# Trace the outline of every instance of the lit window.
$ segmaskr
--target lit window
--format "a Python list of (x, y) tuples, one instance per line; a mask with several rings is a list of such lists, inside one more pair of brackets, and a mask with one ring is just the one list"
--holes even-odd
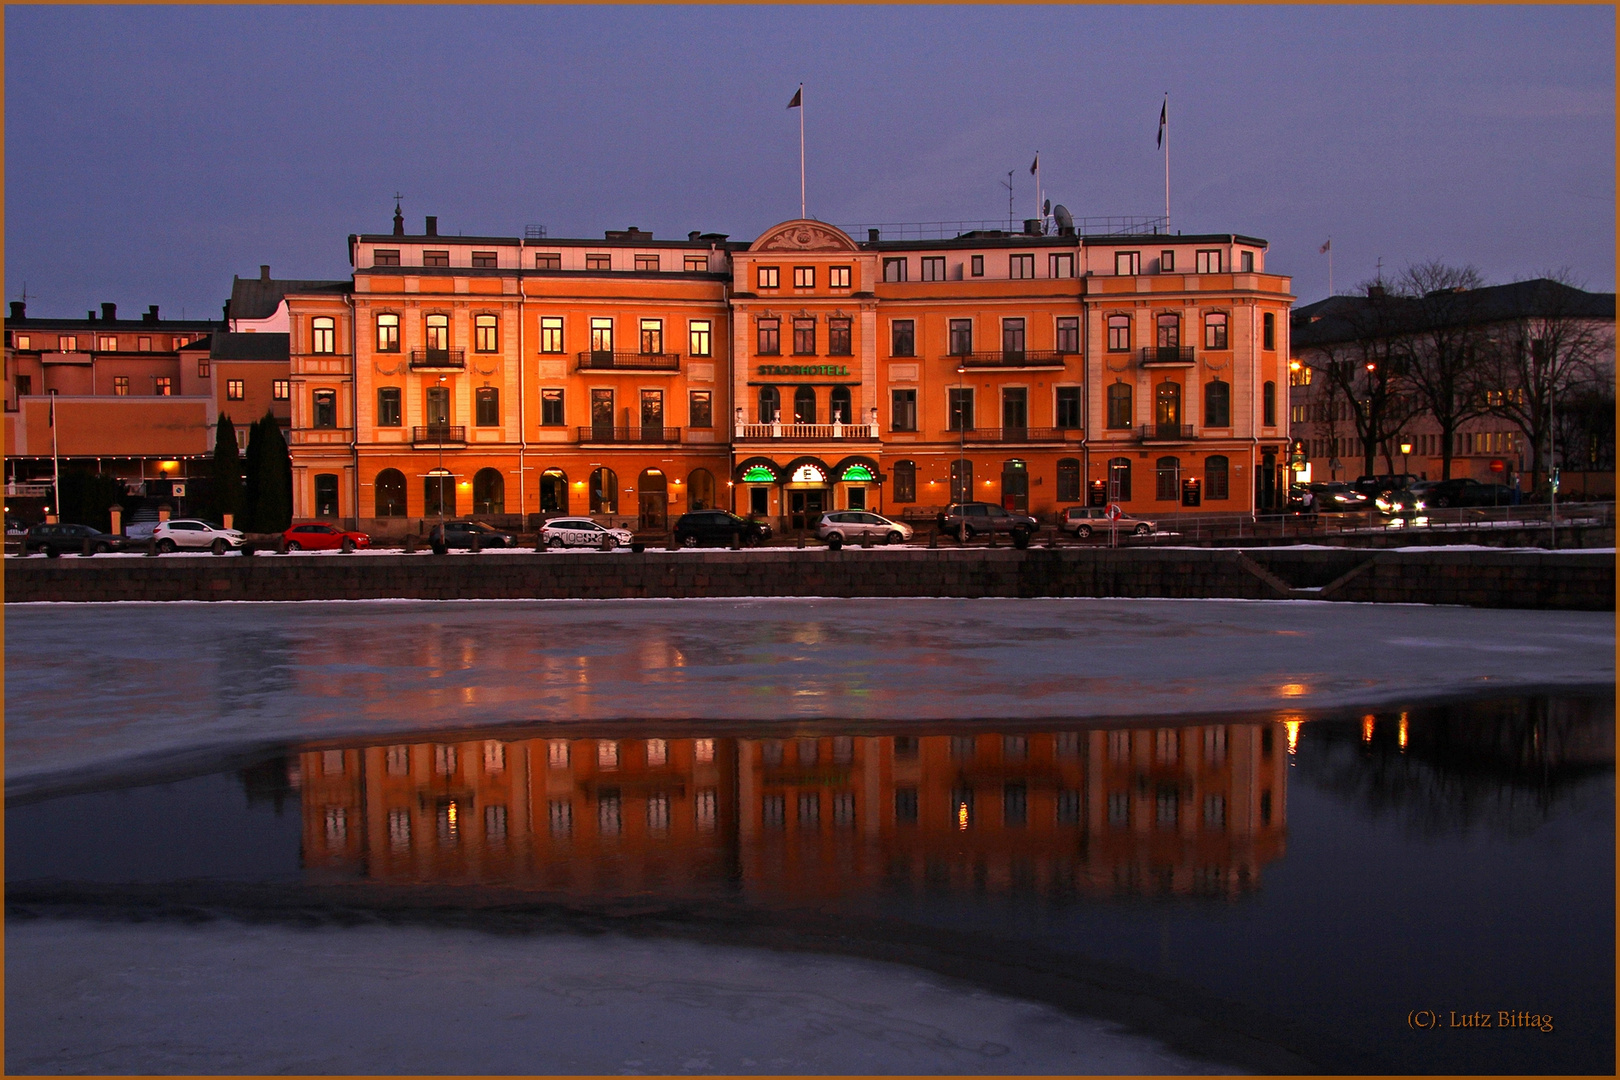
[(815, 268), (808, 266), (794, 267), (794, 287), (801, 289), (813, 289), (815, 285)]
[(272, 399), (278, 401), (285, 401), (290, 400), (290, 380), (282, 380), (278, 379), (273, 381), (272, 386)]
[[(29, 335), (21, 334), (15, 336), (15, 348), (19, 350), (29, 350), (31, 347)], [(150, 338), (142, 338), (141, 341), (145, 343), (143, 351), (150, 349)]]
[(698, 357), (707, 357), (711, 355), (712, 347), (712, 331), (711, 322), (707, 320), (694, 320), (689, 323), (689, 351), (691, 356)]
[(846, 289), (851, 287), (851, 268), (847, 266), (834, 266), (829, 268), (829, 287), (836, 289)]
[(640, 338), (640, 352), (644, 355), (654, 355), (663, 353), (662, 319), (642, 319), (639, 324)]
[[(130, 380), (128, 376), (114, 376), (114, 394), (120, 396), (128, 395), (130, 390)], [(21, 386), (18, 391), (22, 393)]]
[(116, 336), (112, 335), (100, 335), (98, 341), (98, 350), (105, 352), (113, 352), (118, 350), (118, 340)]
[(245, 380), (239, 379), (230, 379), (226, 381), (226, 394), (227, 400), (236, 401), (240, 401), (245, 400)]
[(311, 352), (317, 354), (331, 354), (335, 352), (335, 320), (330, 317), (317, 317), (312, 320), (312, 329)]
[(779, 268), (774, 266), (762, 266), (757, 268), (757, 287), (761, 289), (774, 289), (779, 287)]
[(540, 342), (539, 351), (544, 354), (559, 354), (564, 352), (564, 325), (562, 317), (542, 317), (540, 321)]
[(204, 379), (211, 377), (211, 368), (210, 361), (206, 358), (199, 358), (197, 367), (198, 377)]
[(425, 345), (428, 350), (434, 352), (447, 352), (449, 348), (449, 316), (442, 314), (428, 314), (425, 320)]
[(499, 350), (498, 320), (495, 315), (486, 314), (474, 316), (474, 349), (478, 352), (495, 352)]
[(68, 335), (59, 335), (59, 351), (70, 352), (77, 350), (77, 340), (76, 336)]
[(377, 339), (376, 348), (378, 352), (398, 352), (400, 348), (400, 339), (399, 332), (400, 320), (398, 314), (379, 314), (376, 321)]
[(172, 395), (172, 379), (169, 377), (159, 377), (155, 379), (155, 393), (159, 396), (168, 396)]

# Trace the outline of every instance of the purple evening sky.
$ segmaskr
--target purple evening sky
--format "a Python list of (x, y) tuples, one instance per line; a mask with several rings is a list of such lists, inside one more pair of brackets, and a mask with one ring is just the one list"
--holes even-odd
[(6, 295), (29, 294), (31, 314), (71, 316), (109, 300), (131, 313), (157, 302), (166, 315), (217, 316), (234, 274), (340, 278), (348, 275), (346, 235), (388, 230), (397, 189), (413, 232), (433, 213), (445, 233), (515, 235), (540, 222), (555, 236), (593, 236), (632, 224), (668, 236), (699, 229), (745, 239), (798, 212), (798, 116), (784, 108), (799, 81), (806, 85), (809, 213), (836, 224), (1005, 218), (1007, 170), (1014, 170), (1016, 217), (1031, 213), (1036, 150), (1047, 195), (1079, 216), (1162, 214), (1163, 162), (1153, 143), (1162, 93), (1170, 92), (1173, 227), (1189, 232), (1239, 232), (1269, 239), (1268, 269), (1292, 275), (1301, 303), (1327, 294), (1329, 261), (1317, 249), (1331, 235), (1337, 290), (1421, 258), (1476, 264), (1495, 282), (1566, 266), (1591, 289), (1614, 289), (1615, 13), (1611, 7), (332, 7), (10, 7), (6, 8)]

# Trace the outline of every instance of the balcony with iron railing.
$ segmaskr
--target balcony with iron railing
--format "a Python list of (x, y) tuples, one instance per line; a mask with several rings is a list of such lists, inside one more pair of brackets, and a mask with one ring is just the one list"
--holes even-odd
[(681, 428), (677, 426), (659, 426), (645, 425), (637, 427), (621, 426), (603, 425), (588, 426), (577, 428), (580, 443), (615, 444), (668, 444), (681, 442)]
[(432, 424), (424, 426), (412, 426), (412, 443), (416, 446), (464, 446), (466, 442), (466, 427), (461, 425)]
[(1193, 425), (1174, 423), (1158, 423), (1141, 426), (1138, 430), (1138, 438), (1142, 443), (1191, 441), (1195, 438)]
[(680, 353), (639, 353), (602, 350), (588, 350), (577, 353), (577, 370), (651, 372), (677, 372), (680, 367)]
[(991, 352), (976, 352), (951, 356), (958, 366), (975, 369), (998, 368), (1024, 369), (1037, 368), (1063, 368), (1067, 356), (1074, 355), (1056, 351), (1010, 350), (999, 350)]
[(1000, 428), (970, 428), (966, 432), (950, 431), (942, 433), (941, 441), (959, 439), (968, 443), (1051, 443), (1062, 442), (1070, 438), (1078, 440), (1082, 434), (1081, 430), (1047, 427), (1005, 426)]
[(465, 369), (465, 349), (456, 349), (411, 348), (409, 358), (410, 369)]
[(739, 442), (798, 441), (840, 441), (875, 440), (879, 438), (878, 424), (874, 423), (850, 424), (843, 423), (813, 424), (778, 422), (774, 423), (746, 423), (735, 425), (734, 438)]
[(1141, 349), (1141, 365), (1146, 366), (1188, 366), (1194, 363), (1194, 349), (1190, 346), (1146, 346)]

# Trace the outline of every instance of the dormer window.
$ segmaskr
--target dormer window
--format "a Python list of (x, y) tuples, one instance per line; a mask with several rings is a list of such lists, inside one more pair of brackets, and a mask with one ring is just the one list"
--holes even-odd
[(473, 251), (472, 256), (472, 267), (477, 268), (496, 268), (498, 264), (498, 257), (496, 252), (490, 251)]
[(1116, 264), (1115, 274), (1119, 276), (1134, 276), (1140, 274), (1140, 253), (1136, 251), (1120, 251), (1115, 254)]
[(448, 267), (450, 263), (448, 251), (424, 251), (422, 266), (427, 267)]
[(660, 258), (658, 254), (637, 254), (634, 258), (636, 271), (658, 271), (660, 267)]
[(400, 251), (396, 249), (374, 249), (373, 256), (373, 266), (401, 266)]
[(562, 270), (561, 253), (535, 253), (535, 268), (539, 270)]

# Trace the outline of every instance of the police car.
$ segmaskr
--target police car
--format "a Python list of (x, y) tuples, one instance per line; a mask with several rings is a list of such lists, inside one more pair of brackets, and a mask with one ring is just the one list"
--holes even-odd
[(630, 545), (633, 533), (623, 528), (607, 528), (587, 518), (559, 518), (546, 521), (540, 529), (540, 539), (548, 548), (559, 549), (572, 546), (601, 548), (606, 538), (608, 548)]

